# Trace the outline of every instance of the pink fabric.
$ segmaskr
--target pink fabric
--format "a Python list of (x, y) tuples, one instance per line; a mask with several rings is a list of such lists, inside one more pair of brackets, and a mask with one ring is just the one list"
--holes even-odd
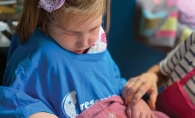
[(169, 117), (174, 118), (195, 118), (195, 105), (194, 105), (186, 94), (182, 87), (195, 73), (195, 67), (194, 69), (178, 82), (178, 81), (173, 83), (173, 84), (166, 88), (162, 93), (158, 95), (156, 105), (156, 109), (163, 112), (169, 116)]
[[(119, 96), (113, 96), (104, 100), (99, 101), (89, 108), (80, 114), (79, 115), (77, 118), (128, 118), (125, 112), (126, 112), (126, 106), (125, 106), (123, 101), (121, 97)], [(157, 118), (169, 118), (169, 117), (162, 113), (157, 111), (153, 111), (153, 112), (156, 117)]]
[(178, 5), (179, 17), (179, 21), (184, 24), (185, 24), (194, 29), (195, 27), (195, 0), (179, 0)]

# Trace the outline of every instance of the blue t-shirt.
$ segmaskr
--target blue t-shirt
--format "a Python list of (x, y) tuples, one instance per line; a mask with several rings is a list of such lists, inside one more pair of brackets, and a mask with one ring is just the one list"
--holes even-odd
[(0, 88), (0, 118), (7, 117), (5, 118), (14, 117), (27, 117), (37, 112), (46, 112), (54, 114), (61, 118), (67, 117), (74, 118), (80, 113), (85, 110), (99, 100), (107, 98), (114, 95), (119, 95), (126, 81), (126, 80), (120, 77), (120, 73), (118, 68), (111, 57), (107, 50), (103, 52), (99, 53), (91, 54), (82, 54), (80, 55), (72, 53), (66, 50), (61, 47), (53, 40), (42, 32), (40, 30), (36, 29), (34, 33), (28, 42), (17, 47), (10, 56), (7, 65), (4, 77), (3, 84)]

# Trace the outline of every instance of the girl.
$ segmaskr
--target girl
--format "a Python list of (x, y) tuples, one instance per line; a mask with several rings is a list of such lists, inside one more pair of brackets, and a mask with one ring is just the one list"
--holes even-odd
[[(4, 87), (0, 87), (0, 117), (21, 117), (40, 118), (38, 117), (54, 118), (58, 117), (62, 118), (67, 117), (74, 118), (99, 100), (106, 99), (112, 96), (119, 95), (125, 83), (125, 79), (120, 77), (119, 71), (117, 67), (106, 48), (106, 39), (105, 34), (101, 26), (102, 22), (102, 18), (106, 10), (106, 2), (109, 6), (109, 0), (38, 0), (25, 0), (24, 5), (22, 18), (17, 27), (17, 33), (12, 40), (11, 47), (9, 51), (8, 61), (3, 83)], [(135, 118), (140, 116), (153, 118), (154, 116), (148, 106), (141, 99), (140, 103), (133, 105), (129, 105), (127, 113)], [(21, 42), (17, 45), (13, 44), (14, 40), (18, 40)]]

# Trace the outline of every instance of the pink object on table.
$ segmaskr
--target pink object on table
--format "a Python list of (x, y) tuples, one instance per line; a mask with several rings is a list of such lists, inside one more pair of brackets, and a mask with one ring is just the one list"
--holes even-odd
[(172, 118), (195, 118), (195, 106), (191, 101), (190, 99), (185, 92), (182, 87), (185, 83), (195, 75), (195, 68), (190, 72), (183, 78), (179, 81), (174, 82), (174, 83), (166, 88), (163, 92), (158, 95), (156, 105), (156, 109), (165, 113)]

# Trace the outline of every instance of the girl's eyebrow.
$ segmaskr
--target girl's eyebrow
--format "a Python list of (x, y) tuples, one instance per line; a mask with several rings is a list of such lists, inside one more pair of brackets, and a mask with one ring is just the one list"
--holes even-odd
[(101, 24), (91, 29), (90, 30), (90, 31), (95, 29), (99, 27), (100, 27)]
[(102, 21), (100, 24), (89, 30), (92, 30), (97, 28), (101, 26), (102, 25)]

